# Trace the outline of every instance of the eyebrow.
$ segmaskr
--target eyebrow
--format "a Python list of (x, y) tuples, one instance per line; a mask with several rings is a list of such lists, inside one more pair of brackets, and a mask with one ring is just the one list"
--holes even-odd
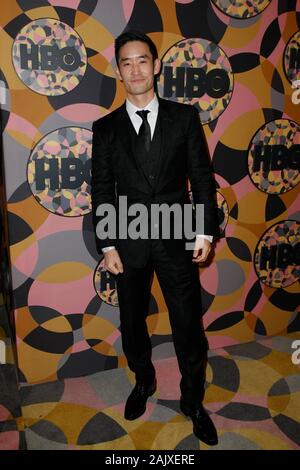
[(120, 62), (122, 62), (133, 59), (134, 58), (140, 59), (141, 58), (149, 58), (149, 55), (148, 54), (144, 54), (142, 55), (137, 56), (122, 58), (120, 58)]

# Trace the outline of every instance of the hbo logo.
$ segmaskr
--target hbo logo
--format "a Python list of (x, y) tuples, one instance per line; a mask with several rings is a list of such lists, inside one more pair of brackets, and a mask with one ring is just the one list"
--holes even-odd
[(81, 64), (81, 58), (79, 52), (73, 47), (66, 47), (59, 49), (57, 45), (50, 46), (46, 45), (42, 45), (40, 46), (32, 44), (30, 49), (24, 44), (20, 44), (20, 64), (22, 69), (53, 71), (60, 67), (63, 70), (69, 72), (75, 71)]
[(54, 157), (50, 159), (46, 157), (35, 160), (35, 174), (36, 190), (43, 191), (46, 187), (46, 180), (50, 180), (49, 188), (54, 191), (62, 189), (79, 189), (84, 182), (90, 185), (91, 173), (91, 159), (88, 159), (84, 164), (80, 159), (71, 157), (67, 158), (60, 158)]
[(176, 97), (198, 98), (202, 96), (206, 93), (213, 98), (220, 98), (228, 92), (230, 87), (230, 82), (228, 74), (224, 69), (215, 69), (211, 70), (206, 74), (202, 68), (192, 67), (188, 68), (182, 67), (176, 67), (174, 76), (173, 71), (173, 67), (164, 66), (164, 98), (172, 97), (174, 89)]

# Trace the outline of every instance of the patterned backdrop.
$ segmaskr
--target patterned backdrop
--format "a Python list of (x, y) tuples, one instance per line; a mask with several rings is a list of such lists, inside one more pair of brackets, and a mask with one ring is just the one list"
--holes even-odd
[[(1, 67), (0, 84), (2, 108), (4, 155), (9, 218), (10, 248), (18, 355), (22, 382), (34, 383), (84, 375), (125, 365), (120, 339), (118, 301), (114, 279), (103, 267), (103, 260), (96, 252), (91, 216), (90, 182), (91, 132), (92, 122), (120, 106), (125, 96), (122, 85), (116, 80), (113, 43), (116, 36), (128, 28), (139, 29), (149, 34), (156, 44), (163, 64), (158, 86), (160, 97), (193, 105), (197, 108), (208, 142), (217, 182), (221, 237), (210, 265), (200, 270), (205, 325), (211, 348), (220, 347), (299, 330), (300, 219), (299, 198), (300, 101), (300, 0), (3, 0), (1, 4)], [(148, 324), (156, 354), (173, 354), (167, 309), (155, 277), (153, 285)]]

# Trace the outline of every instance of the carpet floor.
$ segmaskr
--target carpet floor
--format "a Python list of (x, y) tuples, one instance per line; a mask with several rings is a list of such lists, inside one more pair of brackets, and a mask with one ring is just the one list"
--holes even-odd
[[(134, 382), (132, 373), (126, 368), (110, 370), (84, 377), (73, 378), (29, 386), (21, 387), (22, 417), (21, 427), (24, 431), (28, 449), (40, 449), (57, 450), (61, 449), (152, 450), (205, 450), (210, 449), (193, 435), (191, 421), (180, 413), (178, 404), (179, 394), (179, 372), (172, 350), (169, 357), (154, 359), (158, 383), (157, 391), (148, 401), (146, 413), (135, 421), (126, 421), (123, 416), (125, 401), (131, 390)], [(300, 367), (292, 362), (292, 342), (300, 336), (295, 334), (259, 340), (255, 342), (231, 346), (209, 352), (205, 404), (218, 430), (220, 444), (212, 449), (248, 450), (266, 449), (271, 450), (300, 450)]]

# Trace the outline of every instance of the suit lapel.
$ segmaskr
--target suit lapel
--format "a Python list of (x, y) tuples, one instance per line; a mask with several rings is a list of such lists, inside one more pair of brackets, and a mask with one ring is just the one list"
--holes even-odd
[(121, 145), (125, 152), (130, 158), (133, 156), (132, 145), (132, 132), (135, 132), (127, 112), (125, 104), (123, 104), (119, 111), (117, 126), (117, 135), (121, 141)]
[(156, 183), (156, 189), (158, 189), (160, 181), (161, 181), (164, 170), (164, 166), (168, 157), (168, 141), (173, 134), (174, 130), (173, 125), (174, 127), (174, 122), (171, 113), (169, 112), (168, 101), (163, 99), (159, 98), (159, 113), (161, 134), (161, 138), (160, 153), (159, 160), (157, 168), (157, 175), (158, 175)]

